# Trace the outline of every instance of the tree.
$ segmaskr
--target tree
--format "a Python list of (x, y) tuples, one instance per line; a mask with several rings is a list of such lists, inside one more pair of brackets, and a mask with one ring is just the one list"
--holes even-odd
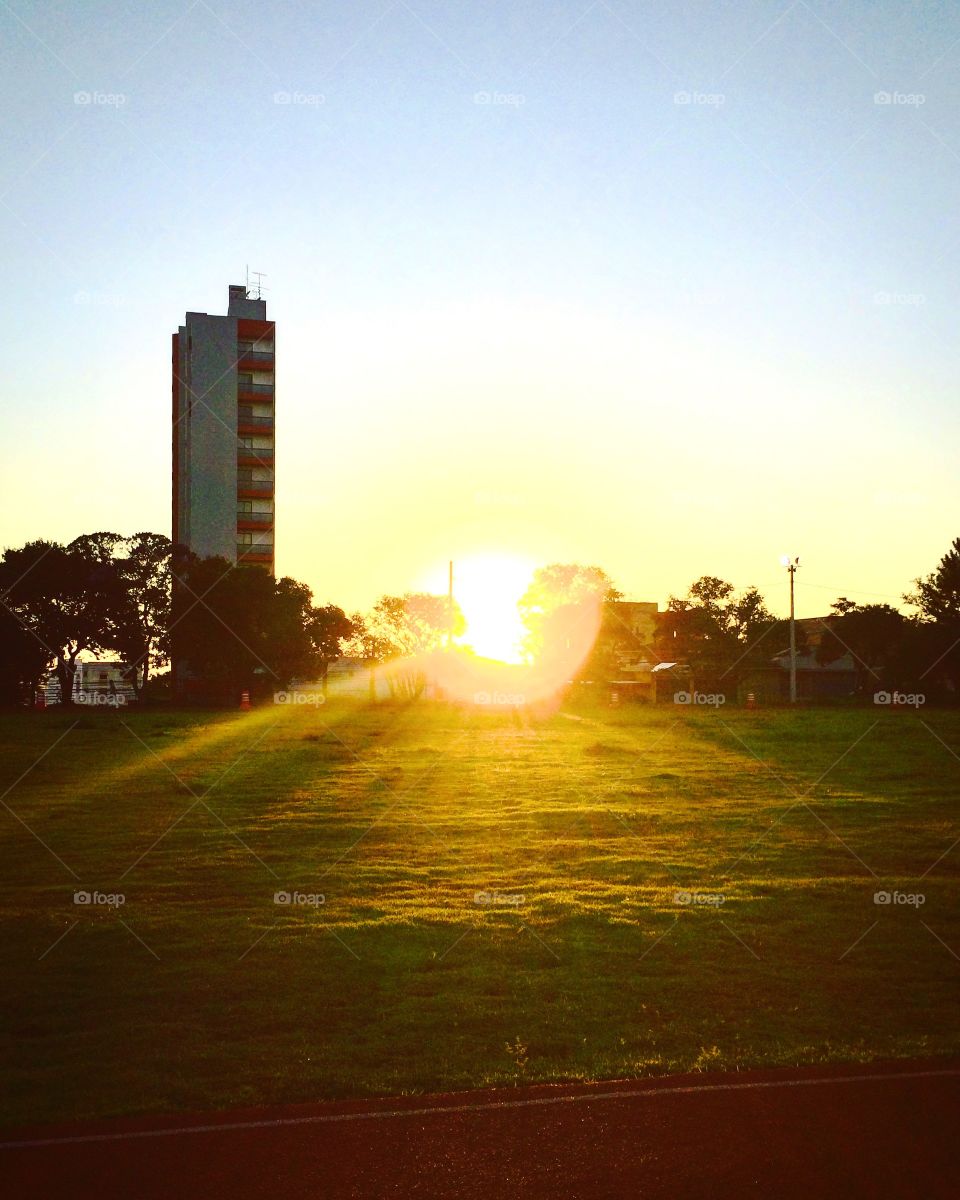
[(163, 535), (142, 531), (128, 538), (112, 533), (97, 533), (76, 538), (68, 548), (82, 553), (97, 563), (104, 588), (109, 588), (109, 602), (102, 607), (103, 630), (101, 640), (102, 648), (117, 653), (129, 666), (129, 679), (138, 698), (148, 683), (151, 669), (169, 663), (169, 632), (171, 620), (173, 544)]
[(536, 569), (530, 584), (518, 603), (522, 617), (531, 616), (570, 604), (593, 603), (598, 600), (622, 600), (622, 594), (613, 584), (606, 572), (601, 567), (575, 564), (551, 564)]
[(308, 617), (307, 626), (310, 638), (319, 658), (323, 692), (326, 694), (328, 672), (330, 663), (342, 656), (344, 644), (355, 634), (354, 622), (346, 616), (342, 609), (334, 605), (327, 605), (312, 608)]
[(751, 586), (737, 597), (733, 585), (716, 577), (704, 576), (692, 584), (686, 598), (670, 597), (666, 611), (660, 617), (656, 649), (663, 659), (688, 664), (695, 678), (704, 678), (713, 686), (735, 690), (741, 676), (747, 668), (767, 664), (778, 649), (781, 633), (786, 636), (787, 622), (776, 620), (769, 612), (759, 591)]
[(0, 704), (7, 705), (28, 703), (45, 682), (47, 671), (51, 658), (49, 651), (12, 611), (0, 603)]
[(117, 628), (114, 647), (124, 660), (131, 664), (131, 681), (138, 696), (147, 686), (151, 670), (168, 664), (170, 660), (170, 628), (172, 612), (172, 574), (173, 544), (166, 536), (148, 532), (140, 532), (124, 540), (122, 555), (116, 565), (127, 596), (123, 622)]
[(114, 653), (129, 665), (131, 682), (138, 697), (149, 682), (151, 670), (170, 661), (173, 640), (195, 690), (220, 699), (245, 689), (259, 691), (285, 687), (291, 678), (326, 671), (327, 664), (341, 652), (342, 641), (352, 633), (352, 623), (333, 605), (315, 609), (309, 588), (289, 578), (275, 579), (257, 567), (235, 567), (221, 559), (199, 559), (158, 533), (140, 532), (129, 537), (103, 531), (80, 536), (67, 545), (40, 541), (6, 551), (0, 561), (0, 589), (5, 677), (0, 687), (0, 698), (25, 698), (52, 665), (56, 671), (64, 703), (72, 703), (77, 664), (83, 652)]
[(946, 624), (952, 626), (960, 625), (960, 538), (956, 538), (936, 569), (927, 577), (914, 580), (915, 592), (903, 596), (906, 602), (917, 607), (923, 620)]
[[(425, 593), (407, 593), (403, 595), (383, 595), (366, 617), (355, 618), (357, 646), (372, 669), (379, 664), (397, 662), (398, 666), (386, 674), (392, 695), (413, 698), (421, 694), (426, 684), (425, 659), (445, 646), (449, 635), (456, 637), (463, 633), (465, 626), (463, 614), (454, 600), (452, 611), (448, 596)], [(371, 690), (375, 686), (371, 677)]]
[(537, 569), (529, 586), (518, 603), (521, 620), (526, 628), (523, 647), (527, 655), (552, 676), (568, 678), (574, 676), (592, 650), (601, 627), (601, 613), (604, 602), (619, 600), (623, 596), (600, 567), (574, 564), (551, 564)]
[(377, 694), (376, 668), (385, 663), (393, 656), (394, 650), (393, 644), (371, 627), (368, 616), (356, 611), (350, 618), (353, 629), (352, 634), (345, 648), (347, 653), (362, 660), (369, 672), (369, 695), (371, 703), (376, 702)]
[(385, 663), (398, 653), (394, 644), (374, 627), (370, 614), (355, 612), (349, 617), (352, 627), (352, 633), (345, 647), (345, 653), (361, 659), (367, 665), (377, 665)]
[(367, 621), (367, 629), (389, 646), (391, 657), (409, 657), (427, 654), (443, 645), (449, 633), (458, 637), (465, 629), (464, 619), (455, 601), (452, 615), (448, 596), (425, 593), (407, 593), (401, 596), (385, 594), (376, 604)]
[(908, 630), (908, 621), (898, 610), (887, 604), (873, 604), (861, 606), (841, 596), (832, 606), (833, 612), (828, 618), (816, 654), (819, 664), (832, 663), (847, 653), (851, 655), (857, 675), (857, 692), (875, 691), (882, 686), (899, 686), (898, 676), (905, 668), (905, 640)]
[(904, 600), (918, 609), (917, 627), (911, 639), (916, 652), (925, 661), (919, 677), (931, 683), (937, 677), (944, 683), (948, 692), (954, 697), (960, 688), (960, 538), (956, 538), (931, 575), (914, 580), (914, 591), (905, 595)]
[(121, 602), (121, 594), (115, 572), (109, 560), (111, 535), (87, 535), (66, 547), (58, 543), (35, 541), (21, 548), (7, 550), (0, 565), (0, 595), (8, 609), (47, 651), (46, 666), (53, 665), (60, 685), (62, 702), (67, 705), (73, 703), (73, 688), (79, 655), (85, 650), (100, 651), (108, 647)]
[(310, 588), (289, 578), (276, 579), (258, 567), (233, 566), (221, 558), (191, 559), (178, 567), (174, 605), (174, 640), (177, 658), (183, 663), (184, 689), (206, 698), (224, 700), (235, 698), (242, 690), (260, 694), (284, 689), (294, 677), (309, 677), (319, 669), (320, 659), (310, 633), (312, 608)]

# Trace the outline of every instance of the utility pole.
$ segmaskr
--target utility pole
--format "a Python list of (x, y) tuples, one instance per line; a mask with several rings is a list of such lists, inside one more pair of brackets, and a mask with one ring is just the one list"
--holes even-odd
[(453, 585), (454, 565), (453, 560), (450, 560), (448, 566), (448, 613), (447, 646), (449, 651), (452, 646), (452, 641), (454, 622), (453, 611)]
[(788, 571), (790, 583), (790, 607), (789, 630), (790, 660), (790, 704), (796, 704), (797, 698), (796, 653), (795, 614), (795, 574), (799, 564), (799, 557), (792, 559), (785, 557), (782, 561)]

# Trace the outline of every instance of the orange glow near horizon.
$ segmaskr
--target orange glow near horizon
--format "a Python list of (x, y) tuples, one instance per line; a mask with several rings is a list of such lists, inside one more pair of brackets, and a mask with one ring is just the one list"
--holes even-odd
[[(558, 613), (549, 624), (547, 645), (523, 647), (526, 631), (517, 606), (532, 582), (538, 565), (524, 558), (491, 552), (471, 555), (454, 562), (453, 594), (467, 624), (451, 655), (440, 651), (430, 657), (424, 668), (448, 697), (496, 709), (518, 707), (555, 698), (572, 678), (592, 648), (600, 623), (600, 603), (582, 605), (577, 612)], [(436, 574), (430, 578), (435, 589)]]

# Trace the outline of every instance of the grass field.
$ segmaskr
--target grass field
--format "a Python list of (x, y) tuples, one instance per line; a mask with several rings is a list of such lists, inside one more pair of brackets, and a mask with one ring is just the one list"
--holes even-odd
[[(530, 713), (420, 704), (372, 706), (343, 700), (318, 708), (270, 708), (249, 713), (95, 712), (8, 715), (0, 719), (3, 877), (2, 977), (6, 1123), (530, 1082), (960, 1052), (960, 915), (958, 911), (960, 715), (950, 712), (712, 710), (572, 707)], [(124, 904), (75, 904), (75, 891), (123, 894)], [(875, 904), (878, 890), (924, 896), (923, 904)], [(280, 891), (324, 896), (314, 904), (277, 904)]]

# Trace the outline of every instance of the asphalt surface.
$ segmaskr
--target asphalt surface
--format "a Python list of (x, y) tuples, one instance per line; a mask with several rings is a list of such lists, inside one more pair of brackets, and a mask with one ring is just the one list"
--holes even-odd
[(259, 1198), (329, 1200), (340, 1197), (573, 1198), (822, 1198), (960, 1198), (960, 1061), (938, 1061), (688, 1076), (573, 1087), (540, 1087), (196, 1115), (129, 1119), (7, 1131), (0, 1146), (0, 1188), (7, 1197), (144, 1200), (201, 1197), (216, 1200)]

